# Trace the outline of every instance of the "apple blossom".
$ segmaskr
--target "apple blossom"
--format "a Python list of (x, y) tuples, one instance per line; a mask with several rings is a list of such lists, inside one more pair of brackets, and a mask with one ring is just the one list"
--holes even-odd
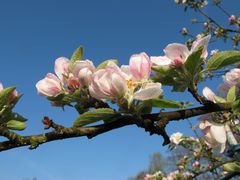
[(224, 82), (218, 87), (218, 90), (223, 97), (225, 97), (226, 96), (228, 91), (231, 87), (235, 85), (235, 86), (239, 88), (240, 86), (240, 70), (239, 68), (235, 68), (225, 74), (225, 76), (223, 76), (223, 78)]
[(227, 138), (226, 130), (225, 129), (224, 124), (215, 123), (211, 121), (205, 120), (203, 120), (199, 125), (199, 127), (202, 131), (204, 134), (204, 138), (207, 145), (212, 148), (219, 147), (220, 147), (220, 151), (221, 153), (225, 150)]
[(96, 71), (95, 67), (92, 62), (93, 61), (87, 60), (83, 60), (85, 61), (77, 61), (73, 64), (72, 71), (73, 75), (77, 78), (78, 78), (81, 86), (89, 86), (91, 84), (92, 80), (93, 73)]
[(168, 44), (164, 50), (165, 56), (154, 57), (150, 57), (151, 61), (157, 66), (161, 66), (166, 64), (167, 65), (171, 65), (169, 64), (176, 65), (180, 65), (184, 64), (188, 57), (190, 55), (194, 52), (198, 50), (201, 46), (205, 46), (204, 47), (202, 54), (202, 58), (206, 58), (208, 54), (207, 50), (207, 46), (209, 42), (211, 36), (209, 34), (208, 36), (202, 37), (198, 36), (196, 40), (194, 41), (190, 50), (188, 48), (186, 45), (177, 43)]
[(61, 83), (62, 83), (58, 77), (51, 73), (48, 73), (45, 78), (37, 82), (36, 87), (39, 95), (46, 96), (55, 96), (59, 94), (62, 90)]
[(126, 81), (127, 75), (123, 72), (121, 70), (114, 62), (110, 61), (104, 69), (99, 70), (93, 74), (93, 80), (89, 87), (90, 92), (91, 96), (95, 97), (97, 99), (106, 99), (115, 100), (124, 96), (125, 93), (127, 88)]
[(129, 65), (129, 69), (131, 74), (135, 80), (146, 80), (150, 78), (151, 66), (151, 62), (147, 54), (143, 52), (139, 54), (135, 54), (130, 57)]
[(179, 132), (172, 134), (170, 138), (170, 141), (177, 145), (182, 141), (182, 138), (183, 134)]
[(199, 168), (200, 164), (200, 162), (199, 161), (195, 161), (192, 165), (192, 167), (196, 169), (197, 168)]
[(229, 23), (230, 25), (234, 25), (237, 21), (237, 19), (235, 15), (231, 15), (229, 18)]

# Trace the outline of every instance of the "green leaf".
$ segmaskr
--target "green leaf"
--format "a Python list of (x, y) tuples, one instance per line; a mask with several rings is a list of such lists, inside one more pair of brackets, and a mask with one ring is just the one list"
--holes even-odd
[(240, 62), (240, 51), (221, 51), (223, 52), (219, 52), (211, 57), (208, 61), (206, 65), (206, 69), (203, 70), (204, 72), (209, 71), (214, 71), (222, 68), (226, 66)]
[(236, 86), (232, 86), (229, 90), (227, 96), (227, 102), (234, 102), (236, 99)]
[(189, 82), (189, 79), (182, 77), (181, 74), (184, 68), (178, 67), (180, 68), (172, 68), (161, 66), (155, 66), (151, 69), (156, 72), (157, 72), (154, 77), (150, 78), (155, 82), (159, 82), (163, 85), (172, 86), (172, 91), (177, 92), (184, 92), (188, 86)]
[(118, 116), (119, 114), (116, 113), (113, 109), (107, 108), (98, 108), (100, 109), (96, 109), (89, 111), (88, 111), (80, 115), (75, 121), (73, 125), (75, 127), (79, 127), (92, 123), (102, 120), (104, 120)]
[(202, 52), (204, 47), (202, 45), (198, 50), (194, 52), (190, 55), (188, 57), (185, 63), (184, 64), (186, 68), (190, 75), (192, 75), (193, 78), (197, 71), (201, 68), (200, 67), (201, 62), (202, 64), (203, 58), (201, 58)]
[(65, 94), (57, 94), (59, 95), (55, 96), (50, 97), (50, 96), (46, 98), (50, 101), (54, 101), (52, 102), (59, 101), (60, 101), (64, 98)]
[(236, 114), (240, 114), (240, 99), (237, 100), (232, 103), (232, 111)]
[(182, 105), (177, 102), (178, 101), (168, 100), (163, 99), (155, 98), (157, 99), (153, 99), (145, 101), (146, 103), (150, 103), (153, 107), (168, 108), (182, 108)]
[(240, 162), (231, 162), (233, 163), (228, 163), (223, 165), (224, 170), (228, 172), (240, 172)]
[(15, 120), (11, 120), (6, 123), (7, 127), (8, 128), (14, 130), (20, 130), (18, 131), (23, 130), (26, 128), (26, 124), (23, 122), (22, 122)]
[(238, 131), (239, 134), (240, 132), (240, 125), (236, 125), (235, 127)]
[(17, 87), (8, 87), (10, 88), (6, 88), (1, 91), (0, 92), (0, 111), (5, 105), (9, 104), (10, 100), (11, 97), (13, 92), (16, 88)]
[(218, 103), (226, 103), (226, 99), (223, 98), (215, 95), (214, 98), (214, 100)]
[(102, 69), (103, 69), (107, 66), (108, 62), (112, 61), (113, 62), (118, 65), (118, 60), (114, 59), (109, 59), (111, 60), (107, 60), (98, 65), (97, 70)]
[(81, 46), (75, 50), (71, 57), (71, 60), (72, 64), (78, 60), (83, 60), (83, 47)]

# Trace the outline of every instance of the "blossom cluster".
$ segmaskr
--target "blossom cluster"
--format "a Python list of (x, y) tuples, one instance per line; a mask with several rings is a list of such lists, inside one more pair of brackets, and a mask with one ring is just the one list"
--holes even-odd
[(80, 60), (76, 61), (71, 65), (71, 61), (64, 57), (58, 58), (55, 62), (55, 75), (51, 73), (48, 73), (45, 78), (39, 81), (36, 85), (39, 95), (51, 97), (55, 97), (61, 94), (72, 94), (75, 90), (84, 89), (88, 89), (91, 96), (99, 100), (106, 99), (117, 102), (121, 101), (123, 99), (127, 99), (130, 104), (134, 99), (139, 100), (145, 100), (159, 97), (163, 91), (161, 88), (161, 83), (154, 83), (150, 80), (151, 66), (152, 64), (148, 55), (143, 52), (143, 53), (132, 55), (129, 62), (129, 65), (123, 65), (120, 67), (113, 61), (109, 60), (104, 68), (97, 69), (91, 60)]
[(123, 65), (119, 67), (113, 60), (108, 60), (105, 66), (96, 68), (93, 62), (87, 59), (85, 60), (80, 59), (74, 62), (64, 57), (56, 58), (55, 65), (55, 74), (48, 73), (45, 78), (37, 82), (36, 86), (39, 95), (50, 97), (56, 97), (60, 94), (71, 94), (78, 90), (87, 89), (88, 94), (92, 97), (99, 100), (110, 100), (119, 104), (125, 101), (130, 105), (135, 100), (140, 100), (140, 101), (157, 98), (163, 93), (161, 82), (154, 82), (150, 79), (152, 74), (151, 71), (152, 66), (162, 66), (170, 68), (173, 68), (177, 66), (183, 66), (189, 56), (203, 46), (204, 48), (202, 52), (202, 58), (206, 58), (208, 54), (207, 49), (207, 45), (211, 36), (206, 36), (204, 37), (198, 36), (194, 42), (190, 51), (185, 44), (174, 43), (167, 45), (164, 50), (165, 56), (149, 56), (144, 52), (132, 55), (129, 61), (129, 65)]
[[(205, 114), (207, 115), (202, 115), (199, 119), (203, 121), (199, 124), (199, 128), (203, 131), (205, 141), (208, 146), (212, 148), (219, 148), (219, 151), (222, 152), (224, 151), (226, 146), (226, 142), (229, 140), (234, 141), (231, 139), (235, 137), (233, 137), (231, 132), (228, 132), (229, 128), (227, 124), (225, 123), (218, 123), (216, 122), (214, 117), (210, 114)], [(231, 87), (235, 86), (236, 88), (236, 92), (237, 96), (239, 95), (240, 81), (240, 70), (239, 68), (235, 68), (227, 72), (223, 77), (223, 82), (218, 88), (219, 93), (222, 98), (226, 98), (227, 95)], [(217, 96), (210, 88), (206, 87), (203, 90), (203, 94), (206, 99), (215, 103), (217, 102)]]
[(174, 171), (169, 173), (170, 174), (164, 175), (163, 172), (159, 171), (153, 174), (146, 174), (144, 178), (144, 180), (155, 180), (159, 179), (164, 180), (168, 180), (183, 179), (183, 180), (192, 179), (194, 175), (194, 174), (187, 171), (186, 172), (182, 172), (178, 170)]

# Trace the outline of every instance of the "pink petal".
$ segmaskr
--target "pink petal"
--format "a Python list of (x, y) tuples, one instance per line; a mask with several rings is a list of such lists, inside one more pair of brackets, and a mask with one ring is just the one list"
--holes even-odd
[(181, 59), (183, 63), (184, 63), (186, 59), (189, 55), (190, 53), (186, 45), (177, 43), (171, 43), (173, 44), (169, 44), (164, 50), (165, 53), (168, 58), (172, 60), (179, 59)]
[(55, 64), (55, 72), (57, 76), (58, 76), (61, 81), (63, 81), (64, 77), (63, 79), (63, 75), (66, 75), (68, 72), (69, 61), (68, 59), (64, 57), (59, 57), (61, 58), (56, 59)]
[(197, 51), (199, 47), (200, 48), (202, 46), (204, 46), (204, 51), (203, 49), (202, 57), (206, 58), (208, 56), (207, 47), (211, 37), (211, 35), (207, 35), (207, 36), (199, 38), (196, 39), (193, 43), (191, 48), (191, 52)]

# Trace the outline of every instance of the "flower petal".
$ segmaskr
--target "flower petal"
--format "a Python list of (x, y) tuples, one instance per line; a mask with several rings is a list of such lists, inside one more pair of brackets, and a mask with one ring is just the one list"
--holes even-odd
[(170, 65), (173, 61), (166, 56), (151, 56), (150, 59), (153, 64), (153, 65), (160, 66), (166, 66)]
[(165, 53), (167, 57), (171, 59), (172, 60), (179, 59), (177, 60), (181, 59), (183, 63), (184, 63), (187, 58), (188, 57), (190, 53), (186, 45), (177, 43), (171, 43), (173, 44), (169, 44), (164, 50)]
[(219, 143), (226, 143), (227, 138), (226, 137), (226, 132), (224, 126), (224, 125), (213, 124), (210, 128), (210, 133), (214, 139), (217, 139), (215, 140)]
[(208, 44), (210, 40), (211, 36), (212, 35), (206, 35), (208, 36), (198, 38), (194, 41), (191, 48), (191, 52), (197, 51), (199, 47), (204, 46), (204, 51), (203, 49), (202, 57), (206, 58), (208, 56), (207, 47)]
[(161, 83), (149, 83), (143, 88), (142, 88), (136, 92), (134, 93), (133, 98), (139, 100), (146, 100), (156, 98), (160, 96), (163, 91), (161, 88)]
[(213, 94), (213, 92), (210, 88), (206, 87), (204, 87), (203, 92), (203, 96), (210, 101), (214, 102), (215, 104), (216, 102), (214, 98), (215, 94), (214, 92)]
[(69, 60), (68, 59), (64, 57), (59, 57), (61, 58), (56, 59), (55, 64), (55, 69), (54, 67), (56, 75), (58, 76), (61, 81), (63, 81), (64, 77), (63, 79), (63, 75), (66, 75), (68, 71)]

